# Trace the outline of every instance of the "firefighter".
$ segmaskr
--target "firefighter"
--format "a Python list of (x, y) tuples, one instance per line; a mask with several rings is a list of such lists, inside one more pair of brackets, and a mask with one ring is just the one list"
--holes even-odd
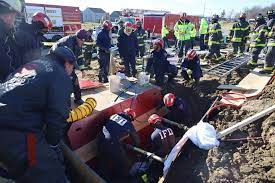
[[(89, 34), (83, 29), (82, 29), (78, 31), (73, 35), (70, 35), (62, 38), (56, 43), (52, 46), (51, 50), (55, 49), (56, 47), (65, 46), (66, 46), (72, 50), (77, 58), (77, 68), (74, 69), (80, 69), (82, 72), (82, 76), (84, 76), (85, 75), (84, 70), (85, 68), (84, 55), (82, 51), (82, 47), (85, 41), (89, 40), (90, 38)], [(72, 80), (74, 96), (75, 99), (74, 102), (76, 105), (80, 105), (84, 103), (84, 102), (81, 98), (81, 91), (78, 80), (78, 76), (76, 75), (75, 70), (74, 71), (72, 74)]]
[[(116, 114), (112, 115), (108, 121), (104, 124), (102, 131), (99, 136), (99, 142), (98, 142), (101, 161), (101, 165), (103, 172), (101, 173), (110, 178), (111, 174), (120, 177), (127, 177), (129, 172), (131, 163), (127, 155), (124, 147), (122, 142), (122, 138), (129, 136), (131, 141), (134, 146), (139, 146), (140, 140), (138, 135), (132, 123), (136, 117), (136, 113), (133, 109), (127, 108), (121, 113)], [(114, 172), (110, 173), (108, 167), (106, 167), (109, 161), (113, 161), (113, 171)]]
[(169, 47), (167, 48), (171, 47), (169, 45), (168, 34), (169, 36), (169, 31), (167, 27), (167, 25), (164, 25), (162, 28), (161, 32), (163, 41), (164, 41), (164, 48), (165, 48)]
[(142, 27), (142, 23), (141, 21), (137, 21), (137, 29), (133, 32), (136, 34), (138, 42), (138, 47), (137, 56), (142, 58), (144, 56), (145, 50), (145, 42), (144, 42), (147, 36), (146, 37), (146, 33), (145, 31)]
[(67, 125), (66, 119), (68, 118), (70, 107), (70, 98), (72, 87), (70, 76), (73, 70), (76, 58), (73, 52), (68, 47), (58, 47), (43, 58), (28, 63), (19, 68), (7, 79), (5, 83), (0, 84), (0, 103), (2, 104), (0, 108), (0, 138), (5, 140), (0, 140), (0, 158), (2, 175), (17, 182), (37, 182), (41, 183), (52, 182), (66, 183), (66, 179), (62, 153), (59, 144), (63, 137), (65, 129)]
[[(174, 121), (178, 123), (184, 123), (185, 125), (189, 125), (191, 119), (191, 115), (190, 110), (187, 105), (186, 101), (179, 97), (177, 97), (172, 93), (167, 93), (163, 98), (163, 103), (164, 105), (169, 111), (166, 117), (168, 119), (172, 121)], [(166, 126), (168, 125), (170, 127), (178, 134), (177, 132), (179, 132), (175, 128), (167, 123)], [(178, 121), (178, 120), (182, 120), (183, 121)]]
[(275, 11), (273, 10), (269, 10), (267, 13), (268, 18), (269, 20), (267, 24), (268, 30), (268, 36), (267, 47), (268, 47), (265, 59), (264, 69), (260, 72), (263, 73), (267, 73), (269, 74), (273, 72), (274, 75), (275, 73), (274, 74), (275, 62)]
[[(178, 48), (178, 54), (179, 60), (180, 62), (185, 54), (186, 56), (187, 51), (190, 49), (191, 45), (190, 41), (191, 37), (192, 24), (187, 18), (187, 17), (186, 13), (183, 13), (180, 18), (176, 23), (174, 27), (174, 31), (178, 41), (177, 40)], [(184, 50), (185, 47), (185, 52), (182, 50)], [(182, 53), (184, 52), (184, 54)]]
[(18, 47), (19, 45), (20, 55), (23, 60), (23, 64), (40, 58), (42, 53), (42, 42), (46, 40), (46, 39), (43, 35), (50, 29), (52, 28), (52, 23), (49, 17), (45, 14), (40, 12), (37, 12), (33, 14), (32, 19), (32, 23), (30, 24), (25, 23), (25, 22), (20, 25), (19, 30), (15, 32), (15, 36)]
[(138, 41), (136, 35), (133, 31), (133, 27), (132, 23), (128, 22), (126, 22), (124, 31), (120, 37), (119, 35), (118, 42), (118, 49), (121, 57), (124, 62), (126, 76), (130, 77), (131, 76), (135, 77), (137, 73), (136, 66), (136, 54), (138, 50)]
[[(153, 114), (149, 117), (148, 122), (152, 128), (153, 126), (154, 130), (151, 135), (151, 139), (152, 149), (153, 153), (163, 158), (165, 158), (176, 144), (176, 141), (174, 133), (172, 129), (163, 125), (162, 120), (162, 118), (156, 114)], [(160, 176), (161, 177), (163, 173), (162, 171), (163, 169), (163, 164), (159, 163), (160, 162), (153, 161), (150, 166), (148, 173), (148, 177), (151, 183), (152, 182), (158, 182)]]
[(191, 47), (189, 48), (193, 49), (194, 47), (195, 40), (197, 32), (196, 29), (195, 24), (192, 23), (192, 28), (190, 37)]
[[(148, 61), (146, 68), (146, 72), (149, 72), (150, 74), (154, 73), (155, 75), (155, 80), (157, 85), (159, 86), (163, 86), (165, 77), (165, 74), (168, 74), (168, 82), (173, 82), (174, 76), (175, 78), (177, 74), (177, 70), (176, 66), (170, 64), (168, 60), (167, 59), (168, 54), (167, 53), (163, 47), (164, 47), (164, 41), (161, 39), (157, 39), (159, 40), (154, 41), (154, 49), (151, 53), (151, 55)], [(152, 71), (153, 69), (153, 73)]]
[(241, 55), (242, 54), (243, 54), (245, 50), (245, 46), (248, 38), (249, 38), (250, 28), (249, 24), (246, 20), (246, 15), (245, 13), (241, 13), (238, 22), (234, 23), (232, 29), (230, 30), (229, 39), (230, 39), (232, 43), (234, 56), (237, 56), (238, 52), (239, 49)]
[(257, 66), (258, 57), (262, 50), (266, 45), (266, 35), (268, 30), (264, 16), (262, 14), (258, 14), (256, 18), (256, 23), (255, 28), (252, 32), (250, 48), (252, 48), (252, 57), (250, 61), (249, 60), (248, 65), (253, 67), (256, 66)]
[(198, 84), (200, 79), (203, 75), (202, 74), (202, 70), (200, 64), (200, 60), (198, 56), (197, 55), (195, 50), (189, 50), (187, 53), (187, 55), (183, 62), (181, 66), (182, 70), (181, 74), (182, 76), (186, 81), (195, 80), (195, 84), (197, 85)]
[(17, 15), (21, 13), (22, 7), (22, 3), (18, 0), (0, 0), (0, 59), (1, 57), (0, 66), (0, 83), (4, 82), (8, 75), (18, 68), (19, 67), (23, 65), (22, 61), (19, 54), (19, 50), (17, 49), (13, 31), (15, 27), (15, 19)]
[(200, 27), (199, 31), (200, 35), (200, 50), (205, 50), (207, 47), (207, 43), (204, 42), (204, 38), (206, 33), (207, 35), (208, 24), (207, 20), (204, 18), (202, 18), (200, 23)]
[(209, 51), (205, 58), (206, 59), (211, 59), (214, 54), (216, 57), (216, 61), (218, 62), (222, 60), (223, 58), (221, 54), (220, 53), (220, 45), (223, 41), (222, 31), (221, 30), (221, 26), (218, 21), (219, 20), (219, 16), (217, 15), (213, 15), (211, 20), (211, 24), (209, 25), (207, 34), (205, 36), (205, 40), (208, 41)]
[(124, 21), (123, 20), (119, 20), (118, 25), (119, 25), (118, 32), (118, 36), (122, 35), (122, 34), (124, 31)]
[(99, 82), (107, 83), (108, 82), (108, 78), (110, 61), (110, 54), (111, 42), (110, 31), (112, 27), (112, 26), (111, 22), (107, 21), (106, 20), (103, 24), (103, 26), (102, 30), (98, 34), (96, 43), (99, 48), (98, 52), (99, 54), (99, 66), (100, 64), (99, 73)]

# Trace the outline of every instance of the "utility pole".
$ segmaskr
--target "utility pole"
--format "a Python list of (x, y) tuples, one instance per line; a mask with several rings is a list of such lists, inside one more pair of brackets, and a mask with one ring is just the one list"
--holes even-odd
[(206, 0), (204, 0), (204, 4), (203, 17), (205, 16), (206, 3)]

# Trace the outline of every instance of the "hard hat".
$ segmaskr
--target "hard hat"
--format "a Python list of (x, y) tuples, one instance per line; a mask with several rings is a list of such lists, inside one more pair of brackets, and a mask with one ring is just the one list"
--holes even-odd
[(161, 122), (162, 120), (162, 119), (159, 115), (155, 114), (152, 114), (148, 119), (148, 123), (151, 124), (156, 124), (157, 122)]
[(125, 25), (124, 23), (125, 28), (128, 27), (129, 28), (133, 28), (133, 26), (131, 22), (125, 22)]
[(174, 105), (175, 99), (176, 98), (174, 94), (173, 93), (169, 93), (167, 94), (163, 97), (163, 101), (166, 107), (170, 107)]
[(273, 16), (275, 13), (275, 12), (272, 8), (272, 10), (268, 10), (267, 13), (268, 16)]
[(256, 16), (256, 21), (260, 21), (264, 20), (264, 16), (260, 13)]
[(181, 14), (180, 17), (181, 18), (183, 18), (187, 16), (187, 14), (185, 12)]
[(188, 59), (189, 60), (193, 60), (197, 54), (195, 50), (191, 49), (192, 50), (188, 50), (187, 55), (186, 55)]
[(130, 108), (128, 108), (124, 110), (124, 114), (125, 112), (128, 116), (129, 115), (134, 119), (136, 116), (136, 114), (134, 110)]
[(54, 26), (53, 25), (49, 17), (45, 14), (41, 12), (37, 12), (33, 14), (32, 18), (32, 22), (41, 22), (43, 24), (44, 28), (50, 29)]
[(113, 29), (112, 28), (112, 23), (109, 21), (104, 21), (103, 24), (103, 28), (109, 30)]
[(90, 38), (90, 33), (89, 33), (85, 30), (83, 29), (81, 29), (77, 31), (75, 35), (76, 35), (77, 38), (83, 41), (88, 41)]
[(219, 16), (215, 14), (212, 16), (212, 20), (214, 20), (218, 21), (219, 20)]
[(14, 12), (21, 13), (22, 9), (22, 4), (20, 0), (0, 0), (0, 7), (2, 8), (6, 8), (8, 12)]
[(54, 48), (50, 50), (50, 54), (52, 54), (59, 58), (63, 60), (65, 60), (75, 65), (77, 60), (75, 56), (75, 55), (71, 49), (66, 46), (56, 47), (58, 46), (54, 47), (52, 47)]
[(154, 45), (160, 45), (163, 49), (164, 45), (164, 41), (162, 39), (158, 39), (154, 41)]
[(139, 19), (136, 23), (138, 25), (142, 25), (142, 23)]
[(246, 18), (246, 13), (241, 13), (239, 17), (240, 18)]

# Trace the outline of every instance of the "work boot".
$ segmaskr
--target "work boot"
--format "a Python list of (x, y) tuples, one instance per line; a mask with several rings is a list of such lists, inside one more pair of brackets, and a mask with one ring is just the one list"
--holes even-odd
[(83, 104), (85, 102), (81, 99), (76, 100), (75, 98), (74, 102), (77, 106), (78, 104), (78, 106)]

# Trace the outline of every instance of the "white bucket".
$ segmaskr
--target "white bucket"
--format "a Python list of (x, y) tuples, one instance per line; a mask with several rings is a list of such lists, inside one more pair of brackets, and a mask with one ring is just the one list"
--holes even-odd
[(120, 84), (120, 79), (119, 77), (115, 75), (111, 75), (110, 77), (109, 75), (109, 82), (110, 88), (110, 92), (115, 93), (119, 92), (121, 87)]
[(141, 72), (138, 77), (138, 81), (139, 85), (144, 85), (148, 83), (149, 83), (150, 79), (150, 75), (148, 75), (144, 72)]

